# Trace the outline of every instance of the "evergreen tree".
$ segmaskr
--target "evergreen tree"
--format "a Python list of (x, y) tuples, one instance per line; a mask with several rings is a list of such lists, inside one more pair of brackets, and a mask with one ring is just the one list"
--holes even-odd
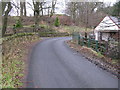
[(58, 17), (57, 16), (54, 24), (57, 28), (58, 27), (60, 26), (60, 22)]

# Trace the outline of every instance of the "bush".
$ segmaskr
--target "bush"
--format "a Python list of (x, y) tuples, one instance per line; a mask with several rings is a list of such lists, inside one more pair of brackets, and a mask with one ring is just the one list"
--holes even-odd
[(57, 28), (58, 27), (60, 26), (60, 22), (58, 17), (57, 16), (54, 24)]
[(23, 26), (20, 20), (17, 20), (16, 24), (14, 25), (16, 29), (17, 28), (22, 28)]
[(30, 26), (34, 28), (35, 26), (36, 25), (32, 25)]
[(43, 25), (39, 26), (44, 29), (46, 27)]

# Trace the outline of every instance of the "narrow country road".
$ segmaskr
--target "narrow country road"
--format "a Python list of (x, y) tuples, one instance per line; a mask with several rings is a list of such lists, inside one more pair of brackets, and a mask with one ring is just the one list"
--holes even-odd
[(83, 57), (83, 56), (69, 48), (64, 42), (66, 40), (72, 39), (68, 37), (57, 37), (59, 38), (55, 38), (47, 39), (37, 44), (33, 49), (32, 53), (30, 57), (29, 71), (27, 80), (28, 84), (27, 87), (32, 88), (118, 88), (118, 80), (116, 77), (109, 73), (101, 69), (90, 62)]

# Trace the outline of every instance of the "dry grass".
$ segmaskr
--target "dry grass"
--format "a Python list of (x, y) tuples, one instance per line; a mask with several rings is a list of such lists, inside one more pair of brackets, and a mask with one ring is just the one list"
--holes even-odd
[(74, 32), (81, 32), (81, 33), (85, 32), (85, 31), (88, 32), (91, 32), (93, 30), (89, 28), (87, 28), (87, 31), (86, 30), (86, 28), (77, 26), (60, 26), (60, 27), (55, 30), (57, 30), (61, 32), (69, 32), (67, 33), (72, 34)]
[(5, 41), (3, 43), (3, 52), (2, 67), (2, 80), (1, 85), (2, 83), (2, 88), (16, 88), (21, 87), (23, 86), (23, 82), (22, 81), (24, 78), (25, 70), (24, 72), (26, 65), (25, 60), (25, 56), (28, 52), (28, 49), (29, 45), (36, 41), (40, 40), (40, 38), (36, 35), (32, 35), (28, 36), (25, 36), (13, 38), (11, 40)]

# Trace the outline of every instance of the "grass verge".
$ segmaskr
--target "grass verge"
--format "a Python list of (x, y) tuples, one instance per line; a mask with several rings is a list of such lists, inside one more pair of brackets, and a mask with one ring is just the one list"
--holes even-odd
[(98, 53), (92, 49), (84, 46), (81, 46), (77, 44), (71, 40), (66, 42), (70, 48), (71, 48), (80, 53), (85, 57), (88, 58), (86, 59), (95, 64), (104, 70), (105, 70), (113, 74), (118, 77), (119, 77), (119, 71), (120, 69), (118, 60), (113, 60), (110, 58), (106, 57), (100, 53)]
[(26, 64), (25, 61), (25, 56), (28, 52), (28, 46), (34, 42), (38, 41), (39, 40), (40, 40), (39, 36), (38, 36), (35, 34), (24, 34), (26, 33), (23, 34), (15, 35), (8, 38), (6, 38), (3, 40), (2, 49), (3, 50), (2, 57), (2, 75), (0, 75), (2, 79), (0, 83), (2, 86), (2, 88), (18, 88), (23, 87), (23, 82), (22, 82), (24, 78)]
[(81, 33), (86, 31), (86, 32), (90, 32), (93, 30), (89, 28), (87, 28), (87, 31), (86, 30), (86, 28), (85, 27), (73, 26), (60, 26), (60, 27), (55, 30), (57, 30), (61, 32), (66, 32), (70, 34), (72, 34), (74, 32), (81, 32)]

